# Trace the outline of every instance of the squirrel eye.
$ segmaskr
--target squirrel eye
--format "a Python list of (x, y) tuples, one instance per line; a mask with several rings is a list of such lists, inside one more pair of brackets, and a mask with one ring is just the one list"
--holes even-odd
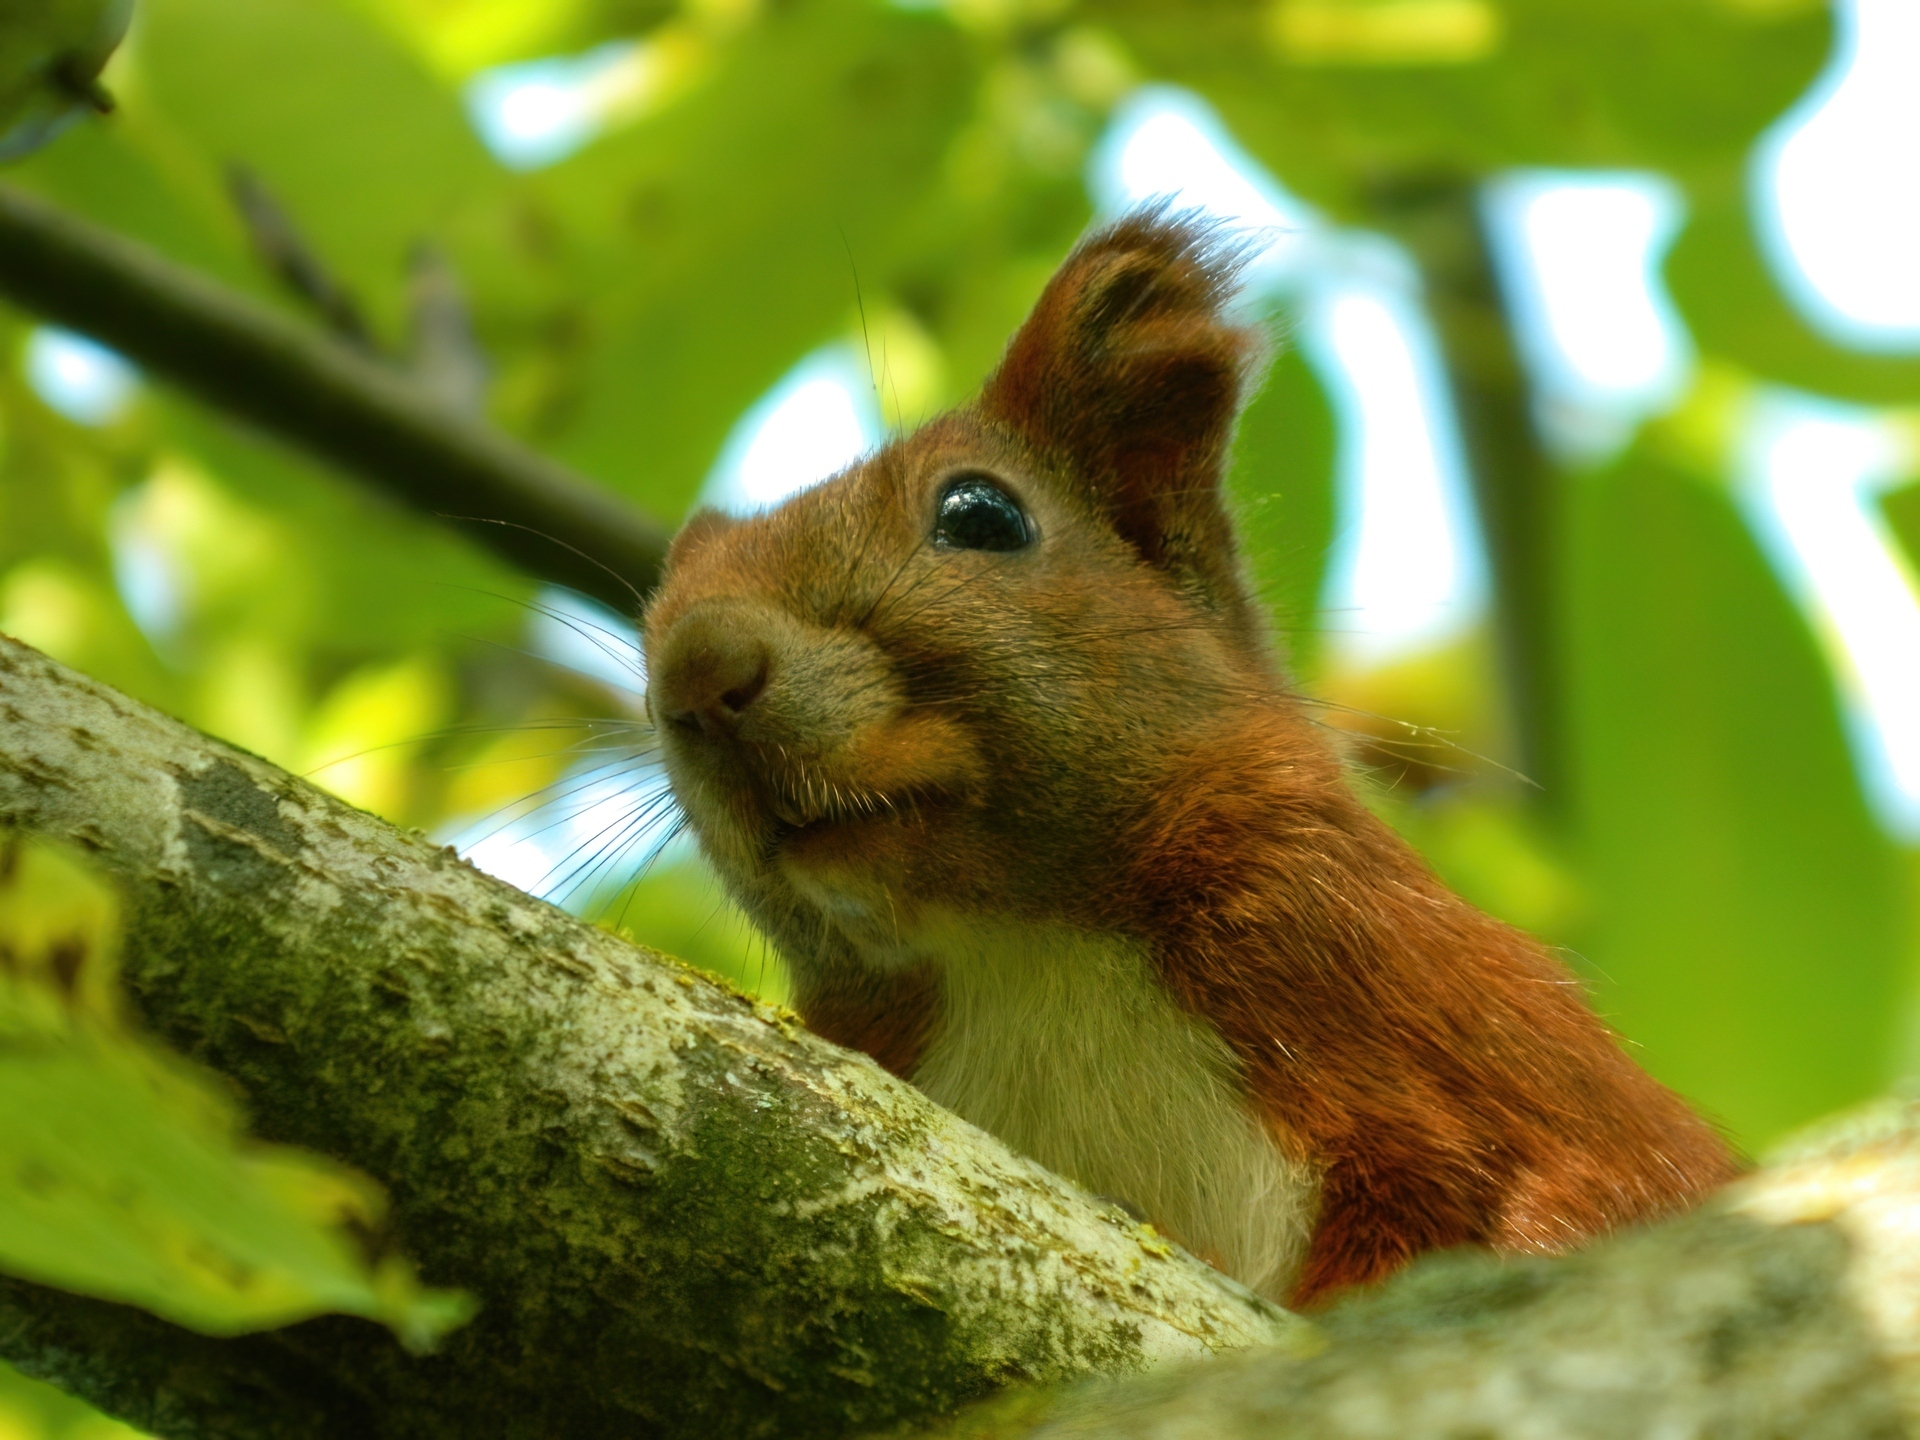
[(950, 481), (939, 500), (933, 535), (935, 543), (957, 549), (1008, 551), (1024, 548), (1032, 539), (1031, 525), (1019, 504), (989, 477), (979, 474), (965, 474)]

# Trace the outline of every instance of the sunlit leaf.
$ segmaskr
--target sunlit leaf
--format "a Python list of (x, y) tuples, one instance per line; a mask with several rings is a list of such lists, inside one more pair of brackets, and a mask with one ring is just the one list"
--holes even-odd
[(217, 1081), (134, 1034), (121, 1013), (113, 963), (118, 922), (113, 894), (74, 859), (39, 842), (14, 837), (0, 842), (0, 1256), (0, 1267), (35, 1281), (148, 1308), (172, 1321), (212, 1333), (233, 1335), (337, 1310), (380, 1320), (416, 1349), (427, 1347), (472, 1310), (463, 1296), (421, 1287), (402, 1258), (370, 1251), (384, 1201), (372, 1182), (317, 1154), (245, 1141), (231, 1097)]
[(431, 659), (413, 657), (388, 665), (364, 667), (343, 678), (320, 703), (310, 720), (305, 769), (311, 771), (315, 782), (355, 804), (382, 814), (405, 818), (414, 748), (446, 721), (451, 699), (447, 676)]
[(1505, 35), (1501, 11), (1486, 0), (1281, 0), (1271, 7), (1270, 36), (1281, 56), (1292, 63), (1309, 65), (1408, 66), (1467, 64), (1486, 59), (1498, 50)]
[(584, 0), (356, 0), (359, 7), (377, 19), (422, 56), (435, 71), (449, 78), (463, 77), (485, 66), (566, 49), (591, 6)]

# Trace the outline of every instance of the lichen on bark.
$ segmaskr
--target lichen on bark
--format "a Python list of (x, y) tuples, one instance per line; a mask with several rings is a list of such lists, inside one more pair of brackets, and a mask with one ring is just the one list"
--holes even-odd
[[(0, 821), (92, 850), (127, 897), (126, 985), (150, 1027), (239, 1086), (263, 1138), (310, 1146), (361, 1167), (390, 1190), (393, 1236), (432, 1282), (475, 1292), (481, 1315), (433, 1357), (410, 1357), (370, 1324), (332, 1317), (240, 1343), (207, 1341), (139, 1317), (97, 1320), (98, 1349), (77, 1342), (87, 1305), (22, 1285), (0, 1285), (0, 1347), (15, 1364), (71, 1385), (163, 1435), (310, 1434), (315, 1411), (371, 1418), (377, 1434), (835, 1436), (936, 1415), (1005, 1383), (1125, 1371), (1301, 1334), (1299, 1323), (940, 1109), (872, 1065), (673, 961), (630, 945), (475, 871), (460, 860), (0, 637)], [(306, 1415), (236, 1431), (231, 1416), (261, 1392), (306, 1396)]]
[(987, 1405), (939, 1432), (949, 1440), (1257, 1440), (1640, 1440), (1651, 1435), (1686, 1440), (1889, 1440), (1911, 1434), (1896, 1367), (1851, 1296), (1852, 1248), (1837, 1226), (1821, 1223), (1774, 1226), (1720, 1208), (1560, 1259), (1504, 1261), (1468, 1254), (1434, 1257), (1380, 1290), (1317, 1317), (1325, 1348), (1310, 1356), (1255, 1349), (1202, 1366), (1174, 1365), (1142, 1379), (1099, 1382)]
[(0, 1354), (165, 1437), (304, 1440), (341, 1436), (836, 1436), (901, 1432), (962, 1410), (949, 1436), (1147, 1439), (1264, 1437), (1875, 1437), (1914, 1433), (1920, 1389), (1920, 1107), (1895, 1103), (1796, 1150), (1696, 1215), (1552, 1261), (1440, 1256), (1305, 1326), (963, 1123), (871, 1065), (683, 966), (583, 924), (255, 759), (211, 741), (0, 636), (0, 821), (92, 850), (127, 897), (126, 983), (148, 1025), (234, 1082), (265, 1138), (312, 1146), (361, 1167), (390, 1190), (393, 1234), (430, 1282), (472, 1290), (484, 1308), (434, 1356), (410, 1356), (375, 1325), (339, 1315), (233, 1341), (194, 1335), (141, 1312), (0, 1277)]

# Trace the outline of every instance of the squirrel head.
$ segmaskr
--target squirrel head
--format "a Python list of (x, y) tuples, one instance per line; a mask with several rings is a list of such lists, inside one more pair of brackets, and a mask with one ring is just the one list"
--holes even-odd
[(1088, 237), (1057, 271), (979, 397), (767, 513), (740, 520), (702, 511), (678, 535), (645, 620), (650, 705), (674, 790), (705, 850), (735, 895), (799, 967), (832, 951), (878, 966), (932, 958), (943, 923), (980, 914), (1097, 924), (1115, 834), (1152, 797), (1155, 778), (1239, 707), (1272, 703), (1281, 690), (1241, 572), (1220, 490), (1237, 410), (1265, 354), (1261, 335), (1224, 317), (1239, 257), (1216, 231), (1152, 209)]

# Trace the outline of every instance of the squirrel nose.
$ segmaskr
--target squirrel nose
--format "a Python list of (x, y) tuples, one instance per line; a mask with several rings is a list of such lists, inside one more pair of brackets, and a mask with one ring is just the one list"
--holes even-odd
[(765, 692), (772, 652), (750, 613), (729, 607), (697, 610), (683, 617), (669, 632), (651, 671), (651, 700), (654, 713), (668, 723), (713, 734), (731, 733), (740, 716)]

